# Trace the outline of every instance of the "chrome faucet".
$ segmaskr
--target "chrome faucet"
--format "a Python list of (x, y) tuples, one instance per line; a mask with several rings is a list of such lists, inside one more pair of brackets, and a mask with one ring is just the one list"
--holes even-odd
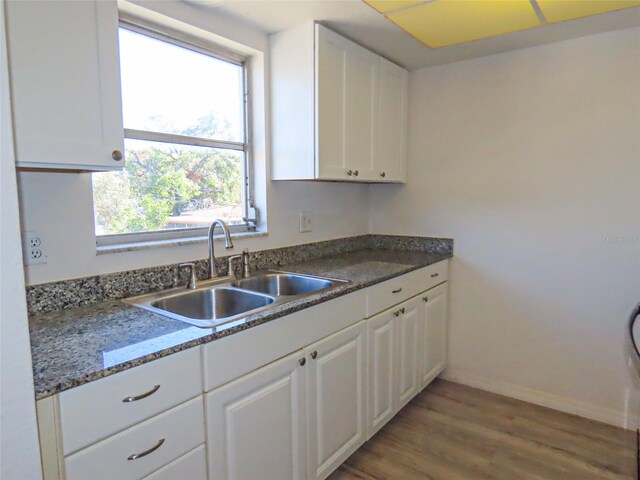
[(209, 228), (208, 235), (209, 261), (209, 278), (214, 278), (218, 276), (216, 266), (214, 251), (214, 230), (216, 225), (219, 224), (225, 236), (225, 249), (231, 249), (234, 247), (228, 227), (224, 221), (220, 219), (215, 219), (211, 224)]

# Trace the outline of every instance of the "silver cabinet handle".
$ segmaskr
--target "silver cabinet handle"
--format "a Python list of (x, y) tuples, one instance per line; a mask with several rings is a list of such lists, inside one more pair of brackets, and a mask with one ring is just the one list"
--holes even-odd
[(112, 152), (112, 156), (113, 160), (119, 161), (122, 160), (123, 156), (121, 151), (117, 150), (115, 150)]
[(157, 392), (160, 388), (160, 384), (156, 384), (150, 391), (136, 396), (132, 396), (126, 397), (122, 400), (122, 402), (127, 403), (137, 401), (143, 399), (152, 395)]
[(402, 287), (399, 288), (395, 290), (392, 290), (392, 292), (393, 294), (398, 293), (400, 293), (402, 291)]
[(135, 460), (141, 458), (150, 454), (162, 446), (165, 441), (164, 437), (158, 441), (158, 443), (149, 449), (143, 452), (139, 453), (132, 454), (126, 458), (128, 459), (126, 460)]
[(318, 355), (318, 352), (316, 351), (314, 351), (310, 354), (312, 359), (316, 359)]
[(356, 170), (353, 172), (354, 176), (358, 176), (359, 172), (360, 171)]
[(636, 359), (640, 361), (640, 352), (637, 345), (633, 334), (634, 330), (634, 325), (640, 315), (640, 302), (634, 308), (631, 313), (628, 323), (628, 338), (631, 349), (634, 354)]
[(436, 273), (434, 273), (430, 275), (432, 279), (433, 278), (434, 278), (438, 276), (440, 274)]
[(304, 356), (303, 358), (299, 359), (299, 363), (302, 367), (303, 366), (306, 364), (306, 359)]
[(348, 176), (351, 176), (353, 174), (352, 170), (349, 170), (346, 172)]

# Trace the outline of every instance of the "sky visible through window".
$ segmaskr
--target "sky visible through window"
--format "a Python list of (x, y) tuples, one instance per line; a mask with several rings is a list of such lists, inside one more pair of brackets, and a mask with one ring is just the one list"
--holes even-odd
[(217, 140), (243, 141), (242, 75), (242, 67), (121, 28), (119, 34), (124, 126), (129, 129), (148, 130), (167, 133), (182, 134), (198, 123), (199, 119), (213, 114), (221, 123), (228, 122), (228, 126), (222, 131), (212, 132), (205, 138), (210, 138), (216, 133), (225, 137)]
[[(125, 139), (125, 167), (123, 171), (93, 174), (95, 226), (97, 235), (167, 230), (207, 226), (214, 218), (223, 218), (232, 224), (242, 222), (242, 169), (244, 153), (235, 150), (171, 143), (171, 137), (161, 141)], [(120, 54), (124, 129), (197, 137), (221, 141), (244, 142), (243, 67), (125, 29), (120, 27)]]

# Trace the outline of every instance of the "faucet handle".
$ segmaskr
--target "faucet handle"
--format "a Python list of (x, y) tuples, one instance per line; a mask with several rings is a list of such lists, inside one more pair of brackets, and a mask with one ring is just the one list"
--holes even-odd
[(185, 262), (180, 264), (179, 263), (179, 268), (188, 267), (190, 270), (190, 277), (186, 288), (191, 289), (196, 289), (197, 287), (197, 281), (195, 263), (193, 262)]
[(227, 260), (228, 264), (227, 275), (230, 276), (235, 274), (233, 266), (233, 261), (237, 259), (242, 258), (242, 255), (238, 254), (237, 255), (233, 255), (228, 257)]
[(243, 274), (243, 278), (248, 278), (250, 275), (249, 254), (249, 249), (245, 248), (242, 252), (242, 258)]

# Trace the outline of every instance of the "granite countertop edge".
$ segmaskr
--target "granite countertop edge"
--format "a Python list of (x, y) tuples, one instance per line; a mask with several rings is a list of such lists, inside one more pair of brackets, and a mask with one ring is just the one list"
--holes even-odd
[[(335, 286), (329, 289), (285, 303), (276, 306), (256, 313), (235, 322), (220, 326), (218, 330), (207, 334), (208, 329), (202, 328), (203, 335), (121, 363), (105, 368), (98, 369), (84, 374), (75, 375), (60, 381), (51, 380), (45, 382), (36, 372), (36, 362), (34, 357), (34, 383), (36, 401), (82, 385), (170, 355), (193, 347), (209, 343), (216, 340), (269, 322), (277, 319), (391, 279), (451, 258), (454, 254), (443, 254), (423, 253), (430, 258), (417, 264), (402, 264), (402, 269), (391, 273), (380, 275), (365, 281), (353, 281)], [(314, 275), (298, 267), (306, 265), (304, 264), (292, 265), (275, 268), (279, 271)], [(164, 320), (169, 320), (164, 316), (139, 309), (138, 314), (156, 316)], [(32, 335), (32, 349), (37, 348), (37, 344)], [(199, 328), (190, 326), (185, 324), (185, 328)], [(315, 275), (329, 277), (329, 275), (315, 274)], [(110, 301), (115, 304), (122, 301)], [(130, 306), (129, 308), (138, 309), (138, 307)]]

